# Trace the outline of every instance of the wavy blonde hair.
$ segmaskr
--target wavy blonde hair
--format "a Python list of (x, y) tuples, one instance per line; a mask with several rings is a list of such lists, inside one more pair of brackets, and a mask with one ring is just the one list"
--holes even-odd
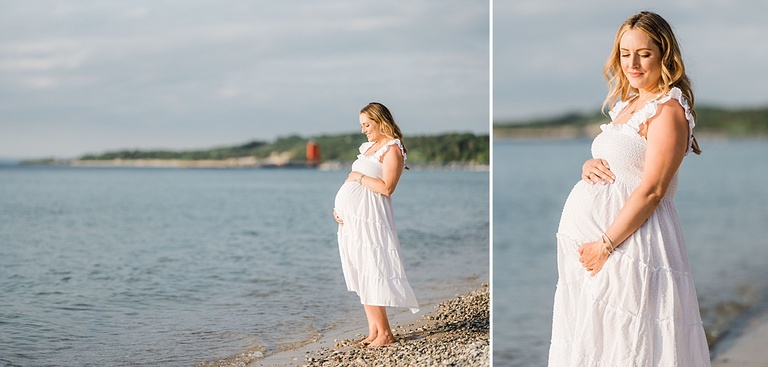
[[(662, 94), (666, 94), (674, 87), (679, 88), (688, 102), (692, 114), (695, 120), (696, 116), (694, 108), (694, 96), (690, 79), (686, 74), (681, 49), (669, 23), (657, 13), (642, 11), (627, 19), (619, 28), (616, 35), (612, 52), (606, 62), (604, 69), (604, 76), (608, 80), (609, 92), (602, 106), (603, 110), (621, 100), (628, 100), (633, 93), (638, 93), (637, 89), (631, 86), (621, 67), (620, 48), (620, 41), (625, 32), (635, 29), (643, 32), (655, 43), (660, 50), (662, 56), (661, 63), (661, 76), (658, 83), (658, 88)], [(691, 147), (695, 154), (702, 153), (694, 136)]]
[(400, 139), (404, 152), (407, 152), (401, 131), (398, 125), (397, 125), (393, 116), (387, 107), (380, 103), (376, 102), (372, 102), (361, 109), (360, 114), (364, 114), (369, 118), (379, 124), (380, 132), (384, 135), (391, 138)]

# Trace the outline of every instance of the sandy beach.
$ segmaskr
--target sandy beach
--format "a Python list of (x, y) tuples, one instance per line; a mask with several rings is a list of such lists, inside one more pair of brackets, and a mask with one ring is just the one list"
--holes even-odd
[(333, 335), (324, 335), (315, 342), (296, 349), (264, 357), (259, 351), (246, 352), (226, 359), (205, 363), (198, 366), (299, 367), (344, 366), (354, 367), (395, 365), (400, 366), (490, 366), (490, 303), (489, 286), (483, 285), (480, 289), (461, 295), (432, 307), (431, 311), (415, 320), (401, 322), (408, 317), (403, 314), (393, 317), (391, 323), (397, 341), (391, 345), (378, 348), (367, 348), (360, 342), (364, 337), (363, 332), (367, 331), (367, 326), (353, 332), (341, 330)]
[(763, 311), (760, 315), (751, 318), (733, 340), (722, 346), (722, 351), (717, 353), (715, 357), (712, 361), (712, 367), (768, 367), (768, 311)]

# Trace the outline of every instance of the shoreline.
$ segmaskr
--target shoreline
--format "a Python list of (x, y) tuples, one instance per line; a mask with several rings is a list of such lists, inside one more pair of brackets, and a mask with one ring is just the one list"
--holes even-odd
[(764, 300), (743, 315), (733, 326), (729, 327), (728, 333), (713, 349), (712, 367), (764, 367), (768, 366), (768, 330), (768, 300)]
[[(286, 161), (258, 160), (251, 157), (218, 160), (193, 160), (171, 159), (123, 159), (101, 160), (48, 160), (36, 162), (14, 161), (0, 161), (0, 167), (46, 167), (100, 169), (181, 169), (303, 169), (323, 171), (335, 171), (346, 170), (352, 162), (329, 161), (316, 164), (302, 161)], [(464, 162), (421, 162), (408, 165), (411, 169), (422, 170), (469, 171), (490, 172), (490, 163)]]
[(490, 296), (488, 283), (470, 292), (456, 296), (446, 301), (422, 307), (421, 316), (406, 311), (391, 313), (390, 322), (397, 341), (390, 345), (379, 348), (365, 348), (361, 342), (368, 327), (363, 323), (356, 327), (333, 330), (302, 346), (264, 356), (259, 350), (247, 351), (234, 356), (219, 360), (200, 363), (196, 366), (212, 366), (285, 367), (354, 366), (369, 365), (375, 362), (385, 365), (412, 366), (457, 365), (490, 366)]

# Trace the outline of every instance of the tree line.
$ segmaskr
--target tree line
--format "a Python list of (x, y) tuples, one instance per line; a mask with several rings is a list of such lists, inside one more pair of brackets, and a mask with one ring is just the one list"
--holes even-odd
[[(182, 151), (162, 150), (126, 150), (81, 156), (79, 160), (113, 160), (117, 159), (132, 160), (138, 159), (189, 160), (219, 160), (252, 156), (262, 160), (273, 154), (288, 154), (291, 160), (300, 161), (305, 159), (307, 142), (311, 140), (318, 143), (323, 161), (350, 161), (356, 158), (360, 144), (365, 142), (365, 137), (359, 133), (354, 134), (326, 135), (309, 138), (294, 135), (278, 138), (274, 142), (254, 141), (241, 145), (201, 150)], [(465, 163), (490, 164), (490, 140), (488, 134), (480, 135), (469, 133), (447, 133), (438, 135), (406, 137), (402, 140), (408, 151), (408, 162), (413, 163)]]
[[(707, 106), (696, 106), (696, 133), (715, 134), (736, 137), (768, 137), (768, 107), (744, 109), (729, 109)], [(590, 124), (607, 123), (610, 119), (600, 112), (583, 114), (571, 113), (550, 118), (534, 119), (523, 121), (498, 121), (494, 123), (494, 134), (509, 135), (516, 130), (529, 129), (545, 129), (576, 127), (583, 127)]]

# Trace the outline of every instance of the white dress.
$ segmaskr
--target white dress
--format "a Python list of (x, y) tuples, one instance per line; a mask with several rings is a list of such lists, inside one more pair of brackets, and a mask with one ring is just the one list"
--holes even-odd
[[(646, 222), (610, 255), (601, 271), (592, 278), (579, 261), (578, 249), (581, 244), (599, 239), (641, 181), (646, 147), (646, 139), (638, 134), (641, 125), (656, 114), (657, 105), (674, 99), (684, 107), (691, 133), (695, 124), (688, 105), (679, 88), (673, 88), (668, 94), (645, 105), (625, 124), (604, 124), (592, 145), (592, 157), (606, 159), (616, 178), (613, 184), (589, 184), (582, 180), (576, 184), (565, 203), (557, 235), (557, 258), (559, 277), (555, 294), (551, 345), (549, 355), (549, 367), (599, 366), (603, 367), (710, 366), (709, 354), (681, 228), (673, 200), (678, 182), (676, 173), (665, 196)], [(629, 102), (621, 101), (610, 112), (612, 121)]]
[[(348, 290), (356, 292), (359, 296), (362, 304), (378, 306), (399, 307), (407, 307), (414, 313), (418, 312), (419, 307), (412, 289), (408, 282), (401, 260), (399, 241), (395, 226), (394, 213), (391, 197), (377, 193), (363, 186), (355, 181), (344, 183), (335, 197), (335, 210), (344, 223), (338, 227), (338, 239), (342, 268)], [(369, 157), (363, 154), (372, 146), (372, 142), (363, 143), (360, 147), (360, 153), (352, 165), (352, 169), (374, 178), (382, 178), (383, 167), (381, 157), (391, 145), (397, 145), (403, 152), (404, 160), (406, 156), (399, 138), (390, 141)]]

